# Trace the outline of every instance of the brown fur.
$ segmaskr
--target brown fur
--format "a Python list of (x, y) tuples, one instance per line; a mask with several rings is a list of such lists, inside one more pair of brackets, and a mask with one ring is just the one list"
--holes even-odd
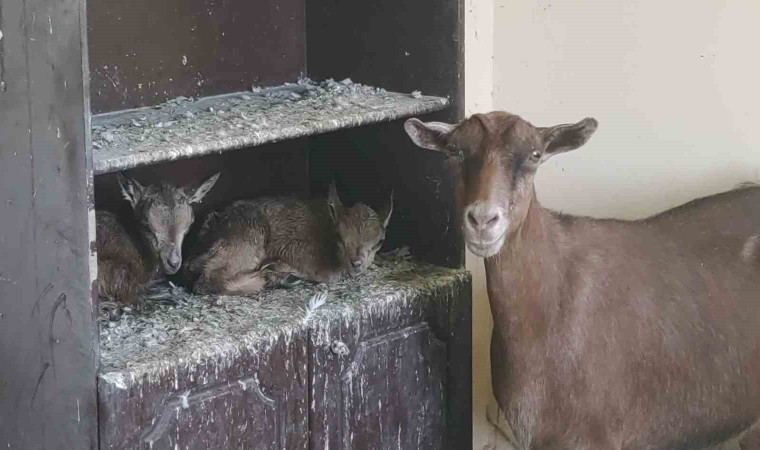
[(98, 284), (100, 296), (127, 305), (136, 306), (144, 288), (158, 273), (156, 261), (146, 248), (140, 248), (122, 225), (114, 214), (108, 211), (96, 211), (96, 230), (98, 253)]
[[(755, 236), (760, 227), (760, 187), (749, 187), (701, 199), (641, 221), (598, 220), (555, 213), (539, 206), (532, 183), (539, 165), (553, 155), (581, 147), (596, 129), (596, 121), (590, 118), (575, 124), (539, 129), (515, 115), (497, 112), (470, 118), (457, 127), (409, 120), (405, 127), (414, 141), (422, 147), (464, 155), (461, 165), (460, 201), (467, 245), (475, 253), (485, 257), (488, 292), (495, 325), (492, 340), (492, 372), (495, 395), (524, 449), (700, 449), (715, 445), (748, 430), (760, 419), (760, 274), (757, 266), (746, 262), (755, 256)], [(753, 428), (742, 440), (743, 449), (757, 448), (758, 430)]]
[(134, 215), (122, 223), (113, 213), (106, 211), (96, 211), (96, 236), (98, 255), (98, 277), (99, 295), (122, 304), (138, 306), (141, 295), (150, 282), (162, 276), (175, 273), (181, 264), (181, 250), (184, 237), (194, 220), (194, 216), (191, 204), (200, 202), (217, 180), (218, 174), (196, 187), (180, 188), (166, 184), (143, 186), (135, 180), (118, 176), (124, 197), (132, 206)]
[(183, 273), (193, 284), (194, 293), (205, 294), (254, 295), (269, 284), (278, 282), (292, 275), (302, 279), (320, 282), (335, 282), (347, 273), (356, 274), (365, 271), (372, 262), (384, 239), (386, 226), (390, 218), (392, 202), (380, 215), (362, 203), (346, 209), (342, 206), (335, 190), (332, 186), (328, 199), (304, 201), (295, 198), (281, 197), (239, 201), (220, 211), (209, 216), (202, 227), (197, 243)]

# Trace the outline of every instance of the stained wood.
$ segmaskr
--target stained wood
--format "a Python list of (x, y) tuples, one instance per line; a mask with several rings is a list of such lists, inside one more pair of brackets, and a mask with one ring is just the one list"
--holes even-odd
[(90, 221), (90, 160), (86, 150), (88, 124), (85, 118), (88, 112), (83, 69), (82, 31), (85, 24), (84, 3), (79, 0), (1, 0), (0, 5), (0, 29), (3, 35), (0, 45), (0, 67), (0, 148), (0, 360), (0, 447), (26, 449), (97, 448), (96, 370), (98, 357), (91, 294), (91, 245), (88, 233)]
[(452, 389), (464, 386), (470, 378), (461, 368), (470, 366), (457, 349), (462, 343), (451, 326), (469, 318), (458, 305), (467, 300), (472, 281), (467, 277), (454, 283), (427, 291), (425, 295), (389, 302), (380, 307), (361, 309), (341, 320), (317, 322), (309, 337), (311, 375), (310, 448), (373, 449), (400, 449), (415, 448), (436, 449), (467, 448), (471, 441), (457, 423), (469, 423), (468, 419), (455, 419), (463, 410), (450, 411), (450, 407), (466, 407), (461, 402), (462, 397)]
[(329, 93), (307, 95), (296, 86), (284, 86), (269, 93), (300, 95), (298, 100), (269, 99), (266, 91), (259, 93), (243, 93), (207, 98), (192, 102), (188, 101), (171, 102), (158, 108), (147, 108), (97, 116), (93, 119), (93, 158), (95, 173), (100, 174), (170, 161), (252, 147), (270, 143), (423, 114), (444, 109), (449, 103), (444, 97), (415, 97), (408, 94), (382, 93), (336, 95)]
[[(378, 401), (397, 406), (377, 409), (384, 431), (353, 415), (342, 417), (366, 442), (374, 436), (389, 444), (401, 439), (405, 446), (417, 442), (423, 448), (445, 448), (446, 385), (456, 382), (456, 372), (447, 371), (451, 305), (463, 300), (461, 293), (470, 286), (469, 276), (464, 272), (383, 256), (376, 267), (361, 279), (346, 280), (330, 287), (324, 305), (311, 312), (305, 311), (310, 299), (322, 290), (306, 284), (294, 289), (267, 291), (253, 299), (233, 297), (208, 298), (175, 292), (176, 307), (148, 306), (148, 310), (101, 330), (102, 354), (99, 388), (101, 447), (116, 448), (170, 448), (304, 448), (314, 431), (314, 421), (307, 408), (324, 408), (323, 400), (308, 387), (327, 379), (324, 352), (335, 355), (331, 341), (320, 338), (323, 327), (346, 323), (362, 331), (356, 344), (361, 348), (341, 371), (342, 381), (328, 387), (342, 389), (353, 383), (369, 383), (366, 393), (352, 390), (345, 397), (345, 411), (374, 409)], [(370, 391), (381, 381), (386, 380), (385, 387), (373, 396)], [(351, 349), (355, 344), (346, 337), (345, 341)], [(311, 344), (326, 341), (326, 346)]]
[(168, 360), (166, 370), (134, 379), (110, 373), (99, 376), (100, 432), (100, 448), (115, 449), (153, 448), (158, 449), (219, 449), (228, 448), (273, 449), (307, 449), (307, 396), (306, 333), (275, 336), (272, 342), (262, 340), (230, 359), (220, 355), (219, 359), (191, 360), (186, 364), (172, 365)]
[(252, 85), (269, 86), (295, 80), (305, 72), (305, 23), (304, 0), (164, 0), (158, 3), (152, 0), (104, 0), (89, 2), (88, 11), (90, 22), (89, 35), (92, 82), (93, 112), (97, 113), (157, 104), (177, 96), (196, 97), (248, 90)]

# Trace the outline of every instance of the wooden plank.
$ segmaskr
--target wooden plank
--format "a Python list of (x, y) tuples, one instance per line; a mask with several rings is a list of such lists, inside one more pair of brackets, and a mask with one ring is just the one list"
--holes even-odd
[(448, 448), (455, 449), (462, 449), (471, 448), (473, 440), (472, 417), (472, 281), (470, 277), (467, 282), (457, 286), (445, 295), (450, 295), (451, 300), (449, 312), (447, 317), (448, 329), (448, 352), (447, 387), (448, 385), (446, 412), (447, 436)]
[(305, 72), (305, 29), (304, 0), (162, 0), (159, 6), (154, 0), (104, 0), (89, 3), (90, 33), (90, 56), (92, 76), (93, 111), (97, 113), (157, 104), (177, 96), (198, 97), (247, 90), (253, 85), (269, 86), (295, 80)]
[(90, 168), (86, 149), (88, 108), (85, 89), (83, 63), (87, 59), (81, 42), (85, 25), (84, 0), (0, 0), (0, 15), (2, 74), (5, 90), (0, 89), (0, 253), (0, 358), (4, 364), (0, 376), (0, 446), (13, 449), (97, 448), (96, 368), (98, 357), (93, 313), (91, 244), (89, 234), (91, 222)]
[[(309, 84), (309, 90), (302, 89), (308, 85), (294, 85), (257, 93), (242, 93), (201, 99), (173, 101), (156, 108), (147, 108), (103, 115), (94, 117), (93, 141), (95, 174), (99, 174), (261, 145), (406, 117), (443, 109), (449, 104), (446, 99), (438, 97), (415, 97), (410, 95), (390, 93), (363, 86), (334, 83), (336, 91)], [(288, 93), (298, 95), (297, 101), (288, 97)]]

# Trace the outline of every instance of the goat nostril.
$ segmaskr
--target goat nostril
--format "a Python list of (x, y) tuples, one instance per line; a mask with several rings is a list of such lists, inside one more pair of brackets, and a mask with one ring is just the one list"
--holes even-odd
[(476, 227), (478, 226), (478, 222), (475, 216), (471, 210), (469, 213), (468, 211), (467, 217), (471, 225), (471, 226)]
[(181, 263), (181, 259), (177, 258), (169, 258), (166, 262), (167, 266), (171, 269), (177, 269), (180, 267)]
[(499, 219), (499, 215), (498, 214), (494, 216), (487, 222), (488, 227), (489, 226), (494, 226)]

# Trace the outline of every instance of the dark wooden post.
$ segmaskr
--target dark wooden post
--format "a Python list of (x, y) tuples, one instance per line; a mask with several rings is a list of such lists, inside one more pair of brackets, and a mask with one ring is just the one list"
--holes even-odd
[(85, 9), (85, 0), (0, 0), (0, 210), (0, 449), (75, 449), (97, 448), (96, 372), (98, 352), (93, 312), (92, 255), (90, 226), (93, 222), (90, 159), (86, 145), (89, 124), (86, 80)]

